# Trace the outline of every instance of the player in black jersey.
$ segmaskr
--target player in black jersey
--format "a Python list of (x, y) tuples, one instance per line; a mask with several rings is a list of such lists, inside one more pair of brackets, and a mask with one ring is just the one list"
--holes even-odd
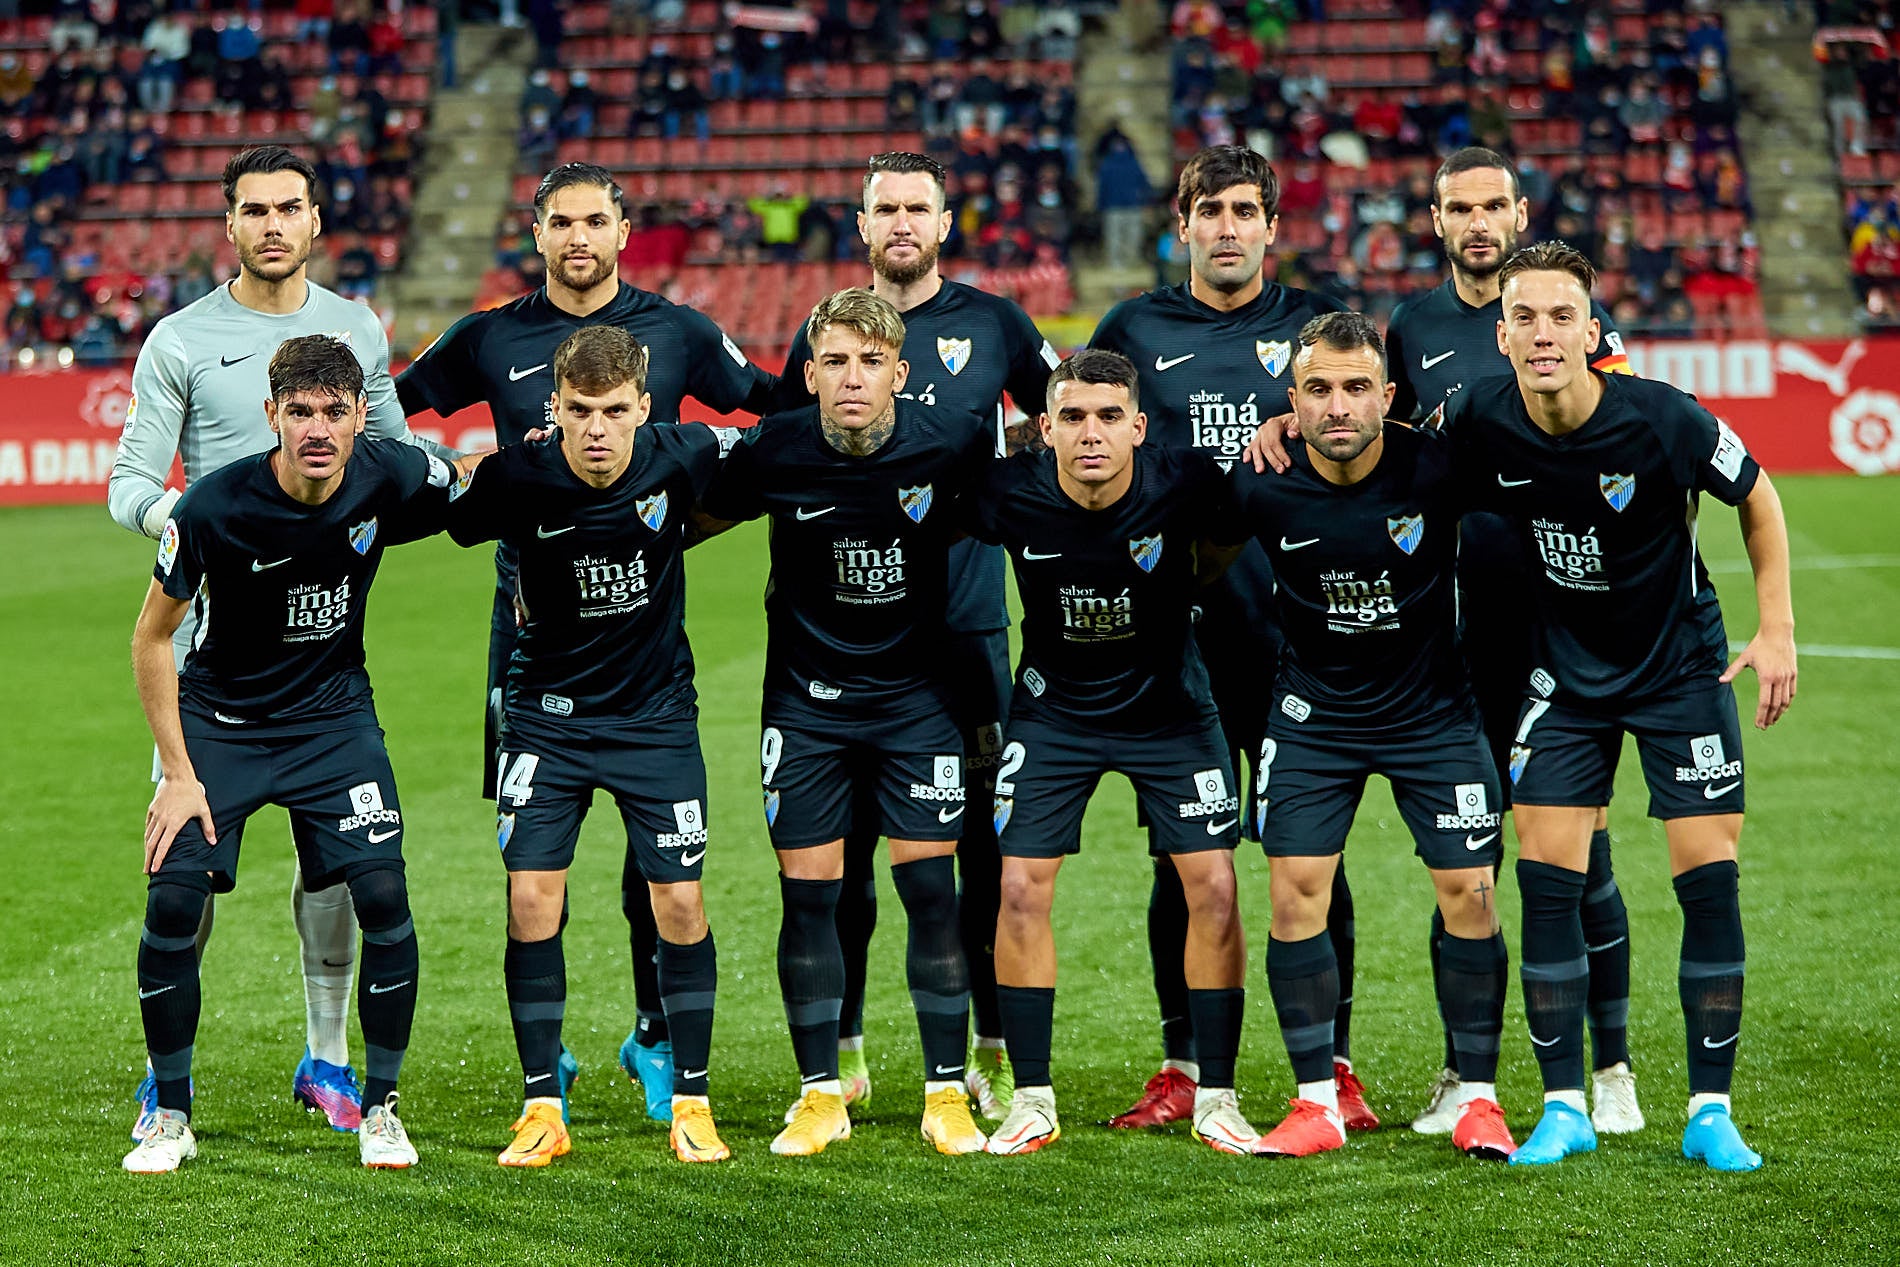
[[(1473, 384), (1451, 398), (1444, 420), (1461, 471), (1519, 531), (1533, 558), (1533, 671), (1510, 758), (1523, 911), (1522, 972), (1526, 1016), (1546, 1087), (1544, 1117), (1512, 1162), (1542, 1165), (1596, 1146), (1582, 1094), (1586, 960), (1580, 913), (1595, 809), (1608, 802), (1623, 733), (1635, 736), (1650, 794), (1649, 814), (1663, 820), (1684, 927), (1679, 982), (1687, 1029), (1690, 1102), (1682, 1152), (1719, 1170), (1753, 1170), (1762, 1159), (1743, 1143), (1728, 1113), (1728, 1098), (1740, 1026), (1744, 965), (1736, 857), (1743, 818), (1741, 734), (1731, 682), (1746, 665), (1760, 678), (1756, 726), (1773, 725), (1792, 700), (1796, 672), (1786, 528), (1777, 494), (1736, 435), (1684, 393), (1664, 384), (1590, 371), (1600, 332), (1588, 312), (1595, 270), (1579, 252), (1559, 242), (1521, 249), (1502, 269), (1503, 311), (1497, 345), (1510, 355), (1516, 379)], [(1694, 544), (1700, 493), (1737, 506), (1756, 585), (1759, 631), (1731, 664), (1719, 605)]]
[(698, 880), (707, 848), (705, 768), (699, 745), (692, 656), (684, 629), (683, 553), (688, 515), (719, 465), (720, 435), (702, 426), (648, 427), (647, 352), (631, 335), (611, 325), (577, 329), (553, 354), (559, 442), (507, 446), (451, 497), (448, 527), (460, 545), (503, 540), (517, 559), (517, 589), (526, 615), (506, 672), (497, 833), (508, 878), (509, 923), (503, 976), (524, 1077), (524, 1106), (501, 1165), (541, 1167), (569, 1150), (566, 1089), (574, 1067), (560, 1039), (567, 991), (562, 935), (567, 916), (567, 879), (582, 822), (597, 787), (614, 795), (628, 833), (622, 886), (650, 903), (657, 923), (661, 998), (678, 1067), (671, 1100), (671, 1145), (682, 1162), (713, 1162), (730, 1156), (713, 1123), (706, 1092), (717, 961)]
[(997, 932), (999, 999), (1018, 1083), (1011, 1111), (988, 1145), (993, 1154), (1026, 1154), (1060, 1135), (1050, 1071), (1057, 953), (1051, 919), (1057, 873), (1066, 855), (1078, 852), (1084, 808), (1104, 772), (1128, 775), (1151, 825), (1151, 848), (1172, 858), (1187, 895), (1189, 923), (1183, 966), (1202, 1059), (1192, 1112), (1195, 1136), (1220, 1151), (1251, 1155), (1261, 1138), (1240, 1113), (1232, 1084), (1244, 1004), (1245, 950), (1232, 861), (1240, 810), (1216, 713), (1191, 630), (1197, 544), (1213, 532), (1224, 505), (1224, 475), (1210, 456), (1182, 447), (1146, 447), (1135, 367), (1119, 354), (1087, 349), (1062, 364), (1051, 378), (1041, 429), (1051, 451), (1019, 455), (993, 467), (965, 515), (974, 535), (1010, 549), (1023, 605), (1023, 649), (992, 809), (1003, 855), (1003, 904)]
[[(872, 271), (870, 289), (896, 307), (906, 323), (903, 357), (912, 375), (899, 397), (930, 416), (967, 416), (994, 432), (999, 452), (1005, 448), (1004, 394), (1028, 410), (1039, 411), (1056, 354), (1021, 307), (1007, 299), (941, 277), (937, 251), (950, 230), (942, 165), (926, 155), (897, 152), (874, 156), (866, 166), (858, 225)], [(988, 802), (1009, 691), (1007, 623), (1002, 551), (971, 539), (952, 546), (946, 655), (953, 717), (962, 733), (967, 791), (972, 804)], [(974, 1031), (965, 1079), (984, 1116), (999, 1120), (1007, 1111), (1014, 1082), (1003, 1044), (996, 1006), (993, 959), (1000, 867), (993, 830), (980, 815), (966, 824), (957, 849), (961, 935), (971, 977)], [(847, 838), (845, 886), (836, 916), (847, 969), (839, 1062), (848, 1105), (869, 1096), (870, 1086), (862, 1036), (865, 963), (876, 914), (872, 863), (877, 837), (868, 827)], [(799, 408), (813, 401), (801, 371), (811, 348), (802, 328), (792, 339), (784, 373), (772, 397), (775, 410)], [(1009, 448), (1019, 447), (1027, 438), (1010, 432)]]
[(1452, 1028), (1463, 1099), (1453, 1141), (1471, 1155), (1503, 1159), (1514, 1147), (1494, 1089), (1508, 961), (1492, 896), (1500, 846), (1501, 801), (1457, 639), (1453, 581), (1463, 496), (1452, 475), (1449, 447), (1437, 437), (1383, 424), (1392, 389), (1385, 377), (1382, 340), (1368, 317), (1331, 312), (1300, 331), (1292, 402), (1305, 444), (1293, 446), (1287, 475), (1258, 474), (1241, 462), (1233, 474), (1239, 523), (1271, 556), (1283, 647), (1254, 782), (1255, 810), (1272, 874), (1272, 925), (1266, 969), (1298, 1087), (1291, 1114), (1264, 1140), (1262, 1152), (1297, 1157), (1342, 1147), (1346, 1138), (1337, 1103), (1332, 1042), (1340, 979), (1325, 916), (1345, 841), (1369, 774), (1384, 774), (1428, 869), (1447, 928), (1437, 986), (1441, 1010)]
[[(134, 668), (140, 698), (158, 747), (162, 776), (146, 817), (144, 869), (151, 877), (137, 966), (140, 1008), (159, 1099), (155, 1125), (123, 1162), (129, 1172), (170, 1172), (197, 1154), (190, 1127), (192, 1054), (201, 1008), (196, 935), (206, 896), (233, 888), (244, 822), (266, 803), (282, 804), (295, 820), (299, 859), (313, 891), (346, 881), (363, 936), (359, 1013), (366, 1049), (365, 1109), (358, 1131), (362, 1164), (380, 1169), (412, 1166), (417, 1156), (396, 1113), (396, 1084), (414, 1016), (418, 957), (401, 857), (402, 816), (363, 661), (363, 605), (381, 559), (381, 518), (422, 499), (440, 501), (454, 476), (448, 464), (418, 448), (386, 440), (358, 440), (367, 423), (364, 369), (348, 346), (323, 334), (286, 340), (272, 356), (266, 415), (279, 447), (229, 465), (191, 484), (163, 528), (154, 576), (133, 636)], [(172, 636), (194, 601), (215, 591), (216, 621), (204, 621), (181, 675), (174, 662)]]
[[(515, 443), (531, 430), (553, 424), (551, 362), (561, 341), (586, 324), (620, 327), (647, 348), (653, 422), (677, 423), (682, 401), (689, 396), (718, 411), (767, 412), (773, 377), (750, 363), (736, 343), (705, 315), (618, 280), (617, 260), (631, 230), (622, 191), (608, 170), (590, 163), (565, 163), (546, 173), (535, 193), (534, 239), (546, 265), (546, 285), (500, 308), (470, 314), (454, 324), (396, 379), (396, 390), (406, 414), (432, 410), (444, 416), (485, 401), (493, 414), (498, 445)], [(629, 925), (638, 1021), (620, 1049), (620, 1064), (644, 1088), (649, 1117), (669, 1121), (674, 1067), (657, 977), (656, 933), (645, 889), (636, 882), (622, 894)], [(504, 541), (496, 550), (497, 584), (490, 627), (483, 796), (495, 797), (502, 681), (515, 638), (513, 548)]]
[[(1427, 420), (1467, 383), (1511, 377), (1511, 361), (1497, 349), (1496, 328), (1502, 313), (1497, 273), (1528, 225), (1530, 209), (1508, 160), (1490, 149), (1468, 147), (1449, 156), (1434, 176), (1433, 224), (1445, 247), (1450, 276), (1444, 284), (1398, 305), (1387, 330), (1389, 373), (1396, 390), (1391, 416), (1403, 421)], [(1532, 582), (1529, 560), (1512, 529), (1497, 514), (1468, 513), (1461, 527), (1459, 580), (1460, 610), (1473, 687), (1509, 806), (1508, 753), (1531, 663), (1529, 617), (1520, 598)], [(1593, 832), (1583, 917), (1590, 967), (1588, 1012), (1593, 1050), (1593, 1124), (1604, 1133), (1627, 1133), (1643, 1127), (1628, 1046), (1630, 951), (1628, 915), (1612, 870), (1606, 810)], [(1411, 1129), (1426, 1134), (1449, 1133), (1456, 1124), (1460, 1103), (1455, 1053), (1447, 1031), (1445, 1063)], [(1621, 337), (1600, 303), (1590, 309), (1602, 332), (1591, 366), (1604, 374), (1630, 372)], [(1431, 946), (1435, 973), (1443, 934), (1442, 917), (1434, 910)]]
[(946, 1155), (980, 1151), (986, 1140), (969, 1113), (964, 1081), (970, 986), (959, 938), (953, 856), (965, 813), (962, 754), (943, 675), (949, 550), (959, 501), (992, 458), (993, 434), (968, 414), (934, 415), (894, 396), (906, 385), (903, 320), (888, 302), (861, 288), (838, 292), (815, 306), (806, 331), (813, 354), (801, 369), (817, 405), (768, 417), (745, 435), (701, 503), (707, 533), (765, 515), (771, 519), (761, 766), (767, 824), (780, 861), (783, 914), (777, 963), (802, 1089), (772, 1150), (783, 1155), (810, 1155), (851, 1134), (839, 1071), (838, 1030), (845, 971), (834, 916), (844, 873), (844, 840), (872, 811), (874, 832), (889, 839), (893, 881), (908, 916), (907, 973), (924, 1049), (924, 1136)]
[[(1314, 316), (1344, 307), (1333, 299), (1268, 281), (1262, 267), (1277, 230), (1278, 180), (1265, 158), (1241, 146), (1203, 149), (1184, 166), (1177, 189), (1178, 232), (1190, 250), (1190, 280), (1125, 301), (1106, 314), (1089, 345), (1126, 355), (1143, 375), (1142, 403), (1150, 421), (1149, 444), (1193, 448), (1231, 468), (1262, 419), (1281, 413), (1291, 381), (1297, 332)], [(1250, 544), (1219, 581), (1202, 592), (1196, 633), (1230, 750), (1230, 777), (1238, 787), (1242, 753), (1256, 753), (1266, 719), (1257, 677), (1278, 646), (1271, 607), (1272, 574), (1259, 547)], [(1165, 855), (1157, 854), (1148, 932), (1166, 1059), (1135, 1104), (1110, 1124), (1136, 1128), (1180, 1120), (1193, 1111), (1196, 1061), (1185, 985), (1179, 966), (1187, 915), (1179, 883)], [(1350, 894), (1335, 896), (1333, 926), (1344, 985), (1337, 1034), (1341, 1090), (1350, 1126), (1376, 1126), (1349, 1060), (1352, 946)]]

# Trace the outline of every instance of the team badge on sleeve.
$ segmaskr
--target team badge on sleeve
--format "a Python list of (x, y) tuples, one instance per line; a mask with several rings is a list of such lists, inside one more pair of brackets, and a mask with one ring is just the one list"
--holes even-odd
[(899, 488), (898, 495), (900, 506), (909, 519), (920, 524), (928, 513), (931, 507), (934, 485), (927, 484), (919, 487)]
[(951, 338), (937, 337), (936, 342), (937, 351), (941, 361), (953, 377), (960, 374), (961, 370), (970, 362), (972, 355), (972, 340), (968, 338)]
[(1144, 572), (1151, 573), (1157, 565), (1162, 555), (1163, 539), (1160, 535), (1129, 540), (1129, 549), (1134, 562)]
[[(1718, 432), (1718, 443), (1710, 459), (1711, 465), (1727, 479), (1732, 482), (1739, 479), (1743, 460), (1748, 454), (1742, 441), (1725, 422), (1717, 418)], [(128, 415), (128, 429), (130, 424)]]
[(1598, 479), (1601, 492), (1612, 509), (1621, 513), (1633, 499), (1635, 482), (1635, 475), (1601, 474)]
[(651, 530), (657, 532), (661, 529), (667, 515), (669, 500), (668, 492), (663, 490), (650, 497), (636, 500), (635, 505), (636, 512), (641, 521)]
[(1279, 377), (1292, 362), (1292, 342), (1288, 340), (1256, 340), (1256, 354), (1263, 367), (1270, 376)]
[(1412, 515), (1387, 518), (1388, 532), (1393, 542), (1403, 553), (1410, 555), (1415, 552), (1422, 538), (1423, 528), (1423, 515)]
[(359, 555), (366, 555), (376, 538), (378, 527), (378, 518), (373, 517), (350, 528), (348, 534), (348, 539), (351, 546)]

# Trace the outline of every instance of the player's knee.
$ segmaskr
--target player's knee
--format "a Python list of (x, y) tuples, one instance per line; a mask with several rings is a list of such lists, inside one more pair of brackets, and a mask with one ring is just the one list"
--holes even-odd
[(1025, 867), (1012, 866), (1005, 862), (1000, 883), (1000, 908), (1005, 917), (1019, 919), (1047, 918), (1052, 907), (1053, 885), (1038, 874)]
[(649, 885), (651, 907), (657, 931), (662, 939), (675, 944), (695, 944), (703, 938), (707, 927), (700, 884), (695, 881)]
[(893, 884), (908, 915), (912, 918), (948, 918), (956, 903), (956, 888), (953, 859), (948, 855), (919, 859), (892, 867), (891, 872)]
[(404, 871), (391, 867), (378, 867), (358, 872), (349, 877), (348, 884), (357, 919), (367, 939), (401, 940), (412, 928)]
[(196, 936), (210, 892), (208, 880), (201, 875), (158, 876), (149, 887), (145, 923), (145, 929), (157, 939), (190, 939)]

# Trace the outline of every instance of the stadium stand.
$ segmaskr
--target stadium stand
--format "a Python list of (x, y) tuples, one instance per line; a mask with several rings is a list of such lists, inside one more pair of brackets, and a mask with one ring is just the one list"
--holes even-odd
[(1898, 17), (1894, 3), (1818, 0), (1813, 54), (1821, 69), (1824, 102), (1842, 190), (1850, 277), (1860, 306), (1856, 317), (1864, 328), (1892, 328), (1900, 322), (1900, 156), (1900, 70), (1889, 35)]
[(328, 252), (312, 258), (313, 276), (349, 295), (368, 297), (381, 273), (400, 264), (415, 160), (423, 143), (437, 43), (434, 9), (417, 3), (396, 10), (350, 2), (181, 11), (127, 0), (102, 25), (98, 6), (60, 5), (58, 14), (0, 19), (0, 158), (6, 201), (0, 220), (0, 302), (5, 304), (4, 354), (7, 366), (46, 359), (98, 364), (132, 357), (150, 323), (209, 290), (225, 266), (220, 176), (226, 157), (243, 144), (275, 140), (305, 148), (319, 166)]

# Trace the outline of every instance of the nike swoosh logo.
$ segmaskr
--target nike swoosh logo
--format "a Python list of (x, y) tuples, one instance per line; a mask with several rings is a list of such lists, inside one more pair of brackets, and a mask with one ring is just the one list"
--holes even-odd
[(1498, 833), (1494, 831), (1480, 838), (1475, 839), (1468, 834), (1465, 840), (1465, 848), (1474, 851), (1482, 848), (1497, 838)]
[(1231, 818), (1222, 822), (1211, 822), (1206, 825), (1205, 830), (1211, 836), (1217, 836), (1236, 823), (1237, 819)]
[(683, 1079), (690, 1080), (700, 1078), (706, 1076), (708, 1069), (701, 1069), (699, 1070), (683, 1070), (679, 1071), (679, 1077)]
[(553, 530), (548, 530), (542, 526), (537, 526), (537, 536), (542, 539), (551, 538), (572, 531), (577, 525), (569, 525), (565, 527)]
[(510, 381), (515, 382), (546, 368), (548, 363), (541, 363), (525, 369), (518, 370), (511, 366), (509, 372)]
[(1197, 354), (1190, 353), (1170, 359), (1164, 359), (1157, 356), (1155, 363), (1156, 372), (1163, 372), (1192, 358)]
[(392, 985), (384, 986), (376, 984), (369, 985), (369, 992), (373, 995), (378, 995), (395, 991), (413, 983), (413, 978)]
[(139, 998), (142, 1000), (151, 998), (168, 991), (176, 988), (176, 984), (171, 984), (148, 991), (143, 989), (139, 990)]
[(965, 807), (959, 807), (953, 811), (948, 809), (939, 809), (938, 816), (940, 823), (947, 824), (954, 821), (964, 813)]
[(1725, 795), (1741, 785), (1738, 781), (1717, 787), (1704, 787), (1703, 792), (1705, 799), (1713, 800)]
[(1561, 1040), (1561, 1035), (1553, 1037), (1547, 1040), (1539, 1038), (1533, 1034), (1531, 1040), (1535, 1046), (1542, 1047), (1546, 1047), (1553, 1046)]
[(936, 1074), (947, 1076), (957, 1074), (964, 1072), (964, 1066), (958, 1066), (948, 1067), (940, 1065), (934, 1066)]
[(1456, 348), (1433, 357), (1425, 357), (1421, 354), (1421, 370), (1429, 370), (1437, 364), (1456, 354)]
[(393, 828), (387, 831), (379, 833), (373, 830), (367, 834), (367, 840), (372, 844), (381, 843), (399, 834), (401, 828)]
[(1060, 558), (1061, 552), (1039, 553), (1024, 549), (1022, 556), (1025, 561), (1036, 561)]
[(222, 367), (229, 367), (252, 358), (257, 354), (253, 353), (237, 358), (230, 358), (220, 357), (220, 363)]
[(1739, 1036), (1738, 1032), (1719, 1042), (1713, 1041), (1705, 1035), (1702, 1041), (1705, 1048), (1717, 1050), (1735, 1043)]
[(1507, 488), (1527, 485), (1533, 482), (1531, 479), (1513, 480), (1506, 480), (1500, 473), (1497, 478), (1499, 486)]
[(264, 563), (258, 560), (254, 559), (252, 565), (253, 572), (259, 572), (280, 566), (291, 561), (291, 557), (287, 557), (271, 563)]
[(1283, 551), (1292, 551), (1317, 543), (1320, 539), (1316, 538), (1296, 543), (1290, 542), (1283, 535), (1280, 546)]
[(553, 1077), (552, 1073), (545, 1073), (530, 1077), (525, 1080), (526, 1085), (532, 1085), (537, 1082)]
[(799, 521), (806, 521), (820, 517), (835, 510), (835, 505), (815, 511), (808, 512), (802, 508), (798, 508), (795, 512), (795, 518)]
[(1627, 937), (1620, 937), (1601, 945), (1586, 945), (1586, 954), (1596, 954), (1611, 949), (1627, 940)]
[(706, 850), (702, 849), (695, 853), (681, 853), (680, 862), (682, 866), (690, 867), (696, 864), (705, 856)]

